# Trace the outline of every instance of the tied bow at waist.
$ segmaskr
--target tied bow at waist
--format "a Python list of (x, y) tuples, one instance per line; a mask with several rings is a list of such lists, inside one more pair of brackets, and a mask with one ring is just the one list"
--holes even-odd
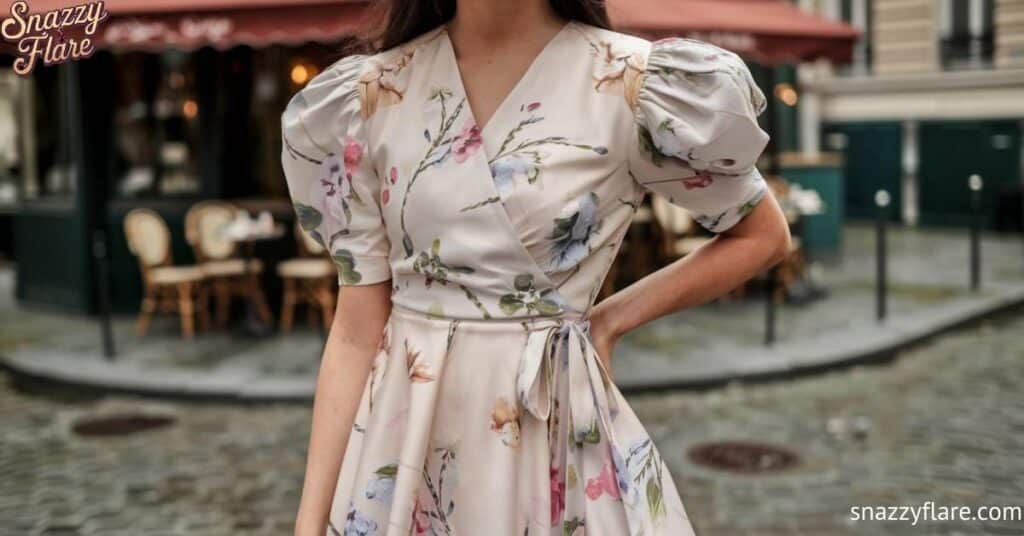
[(520, 361), (517, 379), (517, 392), (520, 405), (539, 420), (547, 420), (551, 415), (559, 374), (568, 373), (568, 392), (563, 394), (568, 398), (570, 420), (576, 442), (597, 442), (601, 432), (609, 432), (611, 423), (610, 407), (606, 387), (610, 380), (590, 339), (588, 321), (561, 319), (549, 326), (541, 327), (529, 326), (528, 338)]

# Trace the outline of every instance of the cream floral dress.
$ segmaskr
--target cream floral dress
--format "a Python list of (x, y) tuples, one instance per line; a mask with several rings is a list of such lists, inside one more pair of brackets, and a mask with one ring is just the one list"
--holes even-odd
[(468, 105), (449, 36), (443, 25), (395, 49), (373, 55), (344, 57), (295, 95), (283, 116), (283, 164), (301, 226), (327, 247), (336, 263), (341, 285), (391, 284), (393, 309), (364, 391), (335, 492), (328, 535), (556, 535), (560, 536), (687, 535), (693, 532), (677, 490), (652, 440), (604, 369), (589, 340), (588, 313), (632, 217), (649, 189), (694, 212), (699, 223), (716, 233), (730, 228), (752, 209), (767, 191), (754, 162), (768, 141), (755, 120), (766, 104), (743, 62), (733, 53), (688, 38), (648, 41), (571, 21), (550, 42), (481, 130)]

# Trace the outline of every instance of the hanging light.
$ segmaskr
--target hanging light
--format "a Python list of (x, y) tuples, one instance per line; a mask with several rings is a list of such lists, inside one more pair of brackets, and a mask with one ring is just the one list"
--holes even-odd
[(195, 118), (198, 112), (198, 106), (197, 102), (193, 99), (186, 99), (182, 106), (182, 113), (184, 117), (190, 120)]
[(777, 99), (787, 106), (793, 107), (798, 103), (799, 97), (797, 90), (789, 83), (780, 83), (775, 86), (774, 93)]
[(300, 86), (304, 85), (312, 78), (318, 74), (319, 70), (316, 66), (305, 62), (298, 62), (293, 65), (290, 71), (290, 78), (293, 83)]

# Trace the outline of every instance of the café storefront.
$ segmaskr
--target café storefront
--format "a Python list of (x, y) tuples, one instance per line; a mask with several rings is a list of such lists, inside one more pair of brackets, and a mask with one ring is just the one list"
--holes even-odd
[[(253, 212), (270, 211), (278, 221), (290, 223), (293, 217), (279, 163), (280, 146), (279, 115), (291, 94), (342, 54), (346, 39), (365, 22), (367, 2), (359, 0), (108, 0), (109, 15), (97, 33), (98, 52), (88, 59), (38, 69), (27, 79), (3, 73), (11, 58), (0, 61), (0, 106), (10, 106), (17, 148), (7, 160), (0, 153), (0, 234), (13, 237), (9, 246), (0, 242), (0, 253), (13, 250), (18, 267), (16, 294), (20, 303), (88, 313), (95, 311), (97, 288), (93, 246), (102, 239), (112, 268), (110, 290), (115, 311), (130, 312), (138, 309), (141, 285), (136, 260), (127, 249), (122, 228), (126, 211), (143, 206), (157, 211), (171, 226), (174, 262), (189, 263), (193, 257), (183, 235), (184, 214), (190, 206), (203, 199), (226, 199)], [(622, 29), (651, 38), (684, 34), (734, 49), (750, 61), (763, 87), (773, 87), (793, 70), (787, 63), (819, 58), (846, 61), (857, 33), (848, 27), (815, 18), (787, 2), (772, 0), (685, 1), (623, 0), (608, 3), (613, 22)], [(775, 150), (793, 148), (793, 110), (777, 104), (768, 114), (768, 130), (782, 132)], [(32, 1), (33, 11), (61, 7), (65, 0)], [(0, 140), (5, 134), (4, 113), (0, 109)]]
[[(94, 241), (105, 240), (112, 274), (110, 287), (115, 311), (135, 311), (139, 305), (140, 285), (136, 259), (128, 251), (122, 230), (123, 215), (136, 206), (155, 209), (172, 229), (173, 257), (178, 264), (192, 261), (182, 230), (185, 210), (202, 199), (227, 199), (253, 212), (269, 211), (281, 222), (293, 218), (279, 164), (280, 113), (291, 94), (341, 53), (345, 40), (359, 25), (365, 13), (361, 2), (310, 0), (243, 1), (233, 0), (148, 1), (112, 0), (105, 3), (110, 14), (95, 35), (98, 51), (88, 59), (37, 69), (26, 79), (7, 72), (0, 81), (0, 101), (10, 111), (0, 133), (8, 132), (14, 146), (0, 163), (0, 213), (11, 243), (0, 246), (14, 254), (18, 267), (16, 294), (21, 303), (81, 312), (93, 312), (96, 299)], [(61, 7), (61, 1), (31, 2), (32, 12)]]

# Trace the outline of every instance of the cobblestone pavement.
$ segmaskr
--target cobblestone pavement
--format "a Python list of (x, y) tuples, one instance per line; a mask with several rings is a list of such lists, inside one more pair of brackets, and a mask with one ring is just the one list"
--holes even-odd
[[(688, 510), (701, 536), (850, 535), (924, 534), (929, 535), (1024, 534), (1024, 522), (854, 523), (847, 520), (853, 505), (989, 505), (1024, 505), (1024, 396), (1020, 388), (1024, 381), (1024, 310), (1010, 315), (943, 337), (888, 364), (849, 369), (803, 379), (756, 385), (736, 385), (713, 391), (631, 396), (630, 400), (650, 430), (679, 483)], [(0, 535), (288, 535), (300, 487), (309, 415), (306, 405), (253, 405), (184, 402), (95, 395), (20, 382), (0, 374)], [(764, 441), (794, 449), (802, 459), (797, 467), (771, 475), (743, 476), (698, 467), (689, 461), (685, 451), (696, 443), (728, 439)], [(136, 410), (176, 418), (175, 425), (121, 437), (82, 438), (70, 431), (79, 418)]]

